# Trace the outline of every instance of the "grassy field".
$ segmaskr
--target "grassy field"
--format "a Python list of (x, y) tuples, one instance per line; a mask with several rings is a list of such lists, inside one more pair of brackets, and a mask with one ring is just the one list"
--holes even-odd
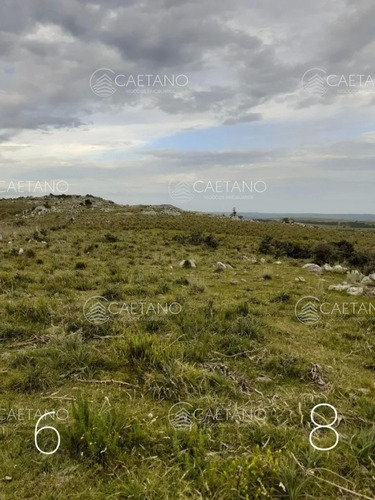
[[(375, 327), (374, 314), (331, 314), (314, 325), (303, 324), (295, 318), (295, 303), (304, 296), (313, 296), (330, 303), (361, 302), (375, 305), (375, 297), (350, 297), (345, 292), (329, 291), (328, 286), (345, 280), (345, 276), (327, 272), (314, 276), (301, 268), (312, 259), (260, 253), (259, 246), (266, 236), (311, 249), (322, 243), (346, 240), (365, 256), (375, 249), (374, 231), (330, 228), (255, 222), (184, 212), (168, 207), (124, 207), (92, 197), (49, 197), (0, 201), (1, 242), (0, 301), (0, 499), (8, 499), (236, 499), (334, 499), (375, 498)], [(317, 451), (308, 441), (314, 426), (309, 415), (314, 406), (322, 403), (333, 405), (339, 415), (333, 427), (338, 432), (339, 442), (331, 451)], [(62, 438), (58, 450), (50, 456), (39, 452), (34, 443), (35, 426), (40, 416), (54, 410), (58, 413), (42, 420), (38, 427), (53, 426)], [(84, 304), (96, 295), (118, 312), (125, 303), (125, 309), (101, 322), (89, 321), (84, 314)], [(184, 429), (173, 426), (173, 405), (183, 402), (194, 417)], [(55, 430), (42, 430), (36, 439), (41, 450), (52, 451), (57, 445)], [(335, 434), (330, 428), (313, 433), (315, 445), (326, 449), (335, 443)], [(179, 304), (173, 313), (139, 313), (139, 304)], [(330, 425), (335, 414), (326, 407), (317, 410), (315, 418), (320, 425)], [(184, 259), (194, 261), (196, 267), (179, 266)], [(263, 418), (249, 417), (255, 409)]]

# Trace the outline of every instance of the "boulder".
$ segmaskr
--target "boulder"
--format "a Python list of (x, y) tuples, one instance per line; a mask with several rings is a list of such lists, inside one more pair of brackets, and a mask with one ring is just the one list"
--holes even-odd
[(274, 264), (280, 265), (283, 263), (280, 261), (275, 261)]
[(180, 262), (180, 264), (179, 264), (181, 268), (196, 268), (196, 264), (194, 260), (190, 260), (188, 259)]
[(350, 288), (350, 285), (345, 283), (341, 284), (335, 285), (330, 285), (328, 288), (328, 290), (342, 291), (346, 290)]
[(375, 281), (375, 273), (371, 274), (368, 276), (374, 283)]
[(363, 294), (364, 288), (362, 287), (356, 287), (352, 286), (347, 289), (347, 294), (355, 296), (358, 296)]
[(339, 273), (343, 273), (347, 271), (347, 268), (342, 267), (344, 266), (339, 265), (335, 265), (332, 270), (333, 270), (333, 272)]
[(223, 270), (227, 268), (226, 264), (223, 263), (219, 261), (219, 262), (216, 263), (216, 269), (219, 270)]
[(361, 281), (361, 284), (367, 285), (365, 284), (371, 284), (372, 282), (371, 278), (369, 276), (365, 276)]
[(326, 271), (332, 271), (333, 269), (334, 268), (327, 263), (326, 262), (323, 266), (323, 269)]
[(318, 274), (322, 272), (322, 268), (318, 265), (313, 263), (308, 263), (301, 267), (309, 273)]
[(24, 251), (21, 247), (18, 252), (18, 255), (23, 255), (24, 253)]

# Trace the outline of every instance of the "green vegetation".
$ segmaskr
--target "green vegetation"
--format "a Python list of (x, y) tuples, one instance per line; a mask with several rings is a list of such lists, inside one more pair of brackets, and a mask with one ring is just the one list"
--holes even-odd
[[(146, 500), (175, 499), (350, 499), (375, 497), (375, 401), (374, 369), (375, 323), (373, 315), (329, 315), (312, 327), (295, 320), (295, 303), (304, 296), (315, 296), (329, 303), (362, 302), (375, 304), (375, 298), (353, 297), (327, 288), (346, 278), (333, 273), (312, 276), (300, 268), (313, 257), (373, 272), (374, 231), (253, 222), (186, 212), (170, 207), (141, 207), (119, 206), (91, 196), (79, 197), (60, 196), (37, 199), (0, 200), (1, 233), (0, 306), (0, 499), (95, 499), (112, 498)], [(84, 303), (96, 295), (116, 304), (116, 312), (123, 303), (181, 304), (180, 313), (151, 316), (118, 314), (98, 325), (87, 320), (83, 313)], [(167, 418), (172, 405), (185, 401), (194, 409), (263, 409), (265, 419), (193, 421), (190, 429), (175, 429)], [(316, 451), (309, 443), (312, 407), (325, 402), (337, 408), (339, 443), (332, 451)], [(42, 413), (67, 408), (68, 419), (46, 418), (38, 426), (53, 425), (61, 435), (61, 445), (54, 455), (42, 455), (34, 445), (34, 427)], [(37, 440), (41, 449), (52, 450), (57, 443), (54, 431), (41, 431)], [(334, 442), (333, 430), (315, 432), (317, 446), (329, 448)], [(316, 420), (323, 425), (332, 422), (333, 412), (326, 408), (317, 411)], [(33, 208), (45, 204), (48, 213), (33, 216)], [(179, 266), (182, 260), (193, 260), (197, 267)], [(365, 262), (352, 260), (360, 255), (368, 256)], [(15, 416), (16, 409), (24, 409), (23, 417)], [(227, 265), (217, 273), (217, 262)], [(294, 281), (301, 275), (306, 281)]]

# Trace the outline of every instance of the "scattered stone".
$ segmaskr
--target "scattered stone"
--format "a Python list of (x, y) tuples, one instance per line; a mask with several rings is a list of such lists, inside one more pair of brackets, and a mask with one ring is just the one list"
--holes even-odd
[(369, 276), (365, 276), (361, 281), (361, 284), (371, 284), (372, 282), (371, 278)]
[(328, 288), (328, 290), (343, 291), (348, 289), (349, 287), (350, 289), (350, 285), (348, 284), (343, 283), (343, 284), (334, 285), (330, 285)]
[(265, 259), (263, 258), (261, 258), (260, 260), (260, 264), (261, 262), (262, 264), (265, 263)]
[(217, 262), (216, 267), (216, 269), (221, 270), (223, 270), (227, 268), (227, 267), (224, 263), (220, 262)]
[(180, 262), (180, 267), (183, 268), (196, 268), (196, 264), (194, 260), (184, 260)]
[(308, 263), (301, 267), (304, 269), (308, 272), (314, 274), (319, 274), (322, 272), (322, 268), (318, 265), (313, 263)]
[(306, 282), (306, 280), (302, 277), (296, 277), (294, 281), (297, 282)]
[(331, 266), (327, 263), (326, 262), (323, 266), (323, 269), (326, 271), (333, 271), (333, 267)]
[(363, 294), (364, 288), (362, 287), (352, 287), (354, 286), (347, 288), (347, 294), (355, 296), (358, 296)]
[(270, 377), (266, 376), (261, 376), (257, 377), (257, 379), (259, 382), (265, 383), (269, 383), (273, 381), (272, 380)]
[(49, 210), (44, 206), (40, 206), (42, 205), (35, 207), (34, 212), (35, 212), (39, 214), (44, 214), (49, 212)]
[(274, 264), (279, 265), (283, 263), (280, 261), (275, 261)]
[(21, 247), (18, 252), (18, 254), (19, 256), (24, 254), (24, 251)]
[(340, 265), (335, 265), (333, 268), (333, 272), (339, 273), (343, 273), (347, 271), (348, 269)]

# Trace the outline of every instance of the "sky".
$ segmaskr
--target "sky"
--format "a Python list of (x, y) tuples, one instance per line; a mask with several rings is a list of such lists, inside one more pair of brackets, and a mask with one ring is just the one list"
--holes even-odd
[(165, 0), (2, 0), (0, 6), (0, 197), (9, 197), (45, 194), (51, 185), (55, 194), (91, 194), (123, 204), (172, 204), (186, 210), (229, 212), (234, 207), (240, 212), (306, 213), (374, 213), (375, 174), (375, 38), (374, 34), (375, 2), (369, 0)]

